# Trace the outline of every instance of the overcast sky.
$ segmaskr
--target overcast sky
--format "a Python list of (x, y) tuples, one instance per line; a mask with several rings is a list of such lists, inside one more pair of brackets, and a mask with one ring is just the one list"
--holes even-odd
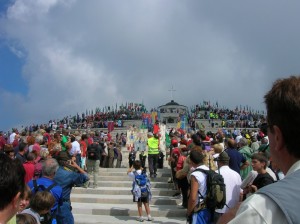
[(173, 99), (180, 104), (191, 106), (209, 100), (213, 103), (218, 102), (220, 106), (226, 106), (233, 109), (237, 105), (247, 105), (256, 110), (264, 110), (263, 96), (277, 78), (286, 77), (292, 74), (300, 74), (300, 31), (299, 27), (300, 15), (300, 1), (210, 1), (192, 0), (188, 1), (176, 0), (93, 0), (86, 1), (73, 0), (0, 0), (0, 72), (1, 76), (0, 87), (0, 131), (16, 126), (47, 122), (51, 119), (62, 117), (98, 107), (121, 105), (127, 102), (143, 102), (148, 109), (162, 105), (172, 100), (169, 89), (174, 86)]

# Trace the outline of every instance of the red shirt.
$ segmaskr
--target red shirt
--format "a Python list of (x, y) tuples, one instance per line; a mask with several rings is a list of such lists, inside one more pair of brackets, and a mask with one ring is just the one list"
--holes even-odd
[(33, 179), (35, 167), (34, 162), (25, 162), (23, 165), (24, 168), (26, 173), (25, 176), (25, 183), (27, 183), (31, 180)]
[(2, 136), (0, 136), (0, 150), (3, 150), (6, 143), (6, 141), (4, 137)]
[(84, 157), (86, 157), (87, 147), (86, 143), (83, 139), (80, 143), (81, 152), (81, 156)]

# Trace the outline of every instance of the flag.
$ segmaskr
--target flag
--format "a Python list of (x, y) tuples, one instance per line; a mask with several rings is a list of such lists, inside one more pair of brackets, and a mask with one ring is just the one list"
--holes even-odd
[(114, 122), (113, 121), (109, 121), (107, 125), (108, 129), (108, 132), (112, 132), (114, 129)]

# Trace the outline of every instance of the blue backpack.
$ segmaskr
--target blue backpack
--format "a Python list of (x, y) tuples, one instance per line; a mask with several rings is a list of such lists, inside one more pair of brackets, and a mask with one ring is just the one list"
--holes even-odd
[(150, 182), (145, 173), (138, 174), (136, 171), (134, 171), (135, 179), (133, 182), (133, 187), (132, 191), (135, 196), (138, 196), (134, 194), (135, 190), (135, 187), (140, 187), (141, 197), (148, 197), (148, 195), (150, 191)]

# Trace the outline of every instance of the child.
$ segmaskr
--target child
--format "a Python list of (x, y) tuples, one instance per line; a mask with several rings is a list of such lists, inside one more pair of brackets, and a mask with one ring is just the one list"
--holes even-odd
[[(149, 202), (151, 195), (150, 186), (149, 181), (146, 175), (142, 170), (141, 167), (141, 163), (139, 160), (135, 160), (132, 167), (128, 169), (127, 173), (130, 178), (132, 179), (133, 183), (133, 190), (132, 188), (133, 196), (133, 202), (137, 202), (138, 212), (139, 216), (137, 219), (137, 221), (143, 222), (144, 220), (143, 216), (142, 215), (142, 205), (143, 203), (147, 214), (147, 219), (148, 221), (152, 221), (153, 219), (151, 216), (150, 211)], [(144, 176), (144, 178), (147, 178), (148, 185), (147, 188), (147, 192), (143, 193), (140, 186), (140, 197), (136, 197), (138, 196), (134, 194), (135, 190), (135, 187), (137, 184), (136, 176)]]
[(128, 156), (129, 162), (129, 167), (132, 167), (134, 162), (136, 158), (136, 152), (134, 150), (133, 148), (129, 154), (129, 158)]
[(266, 156), (262, 153), (254, 153), (252, 156), (252, 166), (254, 171), (257, 171), (258, 174), (251, 185), (249, 185), (245, 188), (243, 193), (246, 194), (251, 192), (252, 193), (256, 192), (259, 189), (274, 182), (274, 180), (266, 170), (268, 162), (268, 160)]

